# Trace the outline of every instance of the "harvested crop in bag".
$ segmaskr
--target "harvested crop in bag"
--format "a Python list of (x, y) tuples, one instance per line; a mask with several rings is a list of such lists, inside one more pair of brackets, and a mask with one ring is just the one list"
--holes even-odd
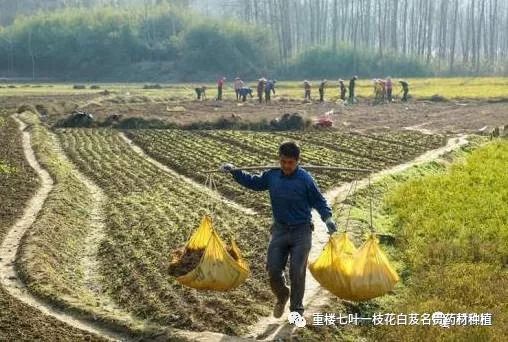
[(398, 275), (391, 266), (386, 256), (379, 246), (379, 241), (373, 233), (355, 255), (354, 260), (351, 277), (351, 287), (353, 294), (353, 299), (358, 301), (371, 299), (385, 294), (392, 290), (399, 279)]
[(199, 289), (207, 289), (221, 291), (225, 291), (237, 287), (245, 281), (250, 272), (247, 262), (242, 258), (241, 253), (235, 241), (231, 239), (231, 246), (226, 246), (217, 234), (213, 227), (211, 216), (204, 216), (198, 228), (191, 236), (185, 247), (175, 250), (172, 255), (172, 260), (169, 267), (169, 274), (177, 277), (177, 281), (187, 286)]
[(245, 261), (241, 257), (239, 250), (234, 242), (232, 248), (235, 254), (239, 257), (238, 261), (233, 258), (228, 252), (224, 244), (215, 231), (212, 231), (212, 235), (199, 264), (194, 270), (185, 275), (178, 277), (177, 280), (182, 284), (193, 288), (220, 291), (226, 291), (237, 287), (245, 282), (250, 272)]
[(350, 283), (350, 277), (352, 270), (353, 256), (356, 251), (356, 248), (348, 237), (346, 232), (332, 235), (329, 240), (320, 256), (314, 262), (309, 265), (309, 269), (316, 280), (325, 288), (340, 298), (349, 299), (352, 295)]

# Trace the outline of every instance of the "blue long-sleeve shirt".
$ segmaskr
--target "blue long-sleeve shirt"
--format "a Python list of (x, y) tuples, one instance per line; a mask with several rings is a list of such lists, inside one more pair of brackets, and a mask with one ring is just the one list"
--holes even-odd
[(236, 170), (232, 172), (233, 178), (240, 184), (250, 189), (257, 191), (269, 190), (270, 197), (274, 221), (283, 224), (303, 224), (311, 222), (311, 212), (312, 208), (316, 209), (320, 215), (323, 221), (332, 216), (332, 212), (326, 200), (321, 193), (313, 177), (305, 170), (298, 166), (294, 173), (288, 176), (284, 175), (281, 169), (275, 169), (267, 170), (259, 175), (253, 175), (241, 170)]

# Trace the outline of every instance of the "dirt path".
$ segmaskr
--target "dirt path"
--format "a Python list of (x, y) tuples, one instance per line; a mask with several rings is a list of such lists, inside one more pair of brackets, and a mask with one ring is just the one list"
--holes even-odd
[(239, 204), (232, 201), (211, 190), (203, 185), (175, 171), (151, 157), (141, 148), (138, 146), (122, 132), (118, 133), (122, 139), (137, 153), (144, 158), (149, 162), (157, 167), (163, 171), (168, 173), (186, 182), (195, 188), (196, 188), (209, 194), (213, 197), (241, 211), (246, 214), (251, 215), (257, 215), (256, 211), (249, 208), (244, 207)]
[(31, 146), (31, 140), (29, 132), (24, 131), (26, 125), (15, 116), (13, 118), (18, 124), (22, 133), (22, 141), (24, 153), (29, 164), (37, 173), (41, 180), (41, 186), (27, 204), (24, 210), (23, 216), (13, 225), (0, 245), (0, 282), (9, 294), (22, 302), (39, 310), (44, 314), (49, 315), (71, 326), (103, 337), (112, 340), (124, 340), (124, 336), (102, 328), (84, 320), (75, 317), (56, 307), (49, 303), (35, 297), (29, 293), (26, 287), (18, 276), (15, 266), (16, 255), (22, 238), (26, 231), (31, 227), (49, 194), (52, 191), (54, 183), (48, 172), (41, 167), (36, 158), (33, 150)]
[[(287, 315), (283, 315), (279, 320), (271, 316), (260, 319), (256, 324), (251, 327), (250, 332), (246, 337), (268, 340), (288, 339), (295, 327), (287, 323)], [(457, 136), (459, 137), (449, 139), (446, 146), (433, 150), (427, 152), (413, 160), (376, 173), (371, 176), (371, 183), (391, 174), (399, 173), (411, 167), (435, 160), (444, 154), (459, 148), (467, 143), (466, 136)], [(308, 322), (312, 322), (312, 313), (319, 312), (319, 308), (328, 301), (329, 293), (321, 288), (319, 284), (307, 270), (304, 304), (306, 308), (305, 316)], [(314, 211), (313, 216), (313, 220), (315, 227), (309, 260), (314, 260), (318, 257), (329, 238), (325, 224), (320, 219), (318, 214)], [(330, 205), (344, 200), (350, 188), (351, 183), (346, 183), (336, 188), (331, 190), (325, 194), (325, 198), (329, 201)], [(360, 189), (368, 185), (369, 179), (365, 178), (358, 181), (356, 189)]]

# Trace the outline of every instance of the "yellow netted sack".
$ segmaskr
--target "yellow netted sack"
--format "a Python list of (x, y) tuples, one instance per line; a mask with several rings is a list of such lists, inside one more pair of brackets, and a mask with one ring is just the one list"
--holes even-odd
[(225, 245), (211, 226), (211, 234), (206, 246), (204, 253), (197, 267), (190, 272), (177, 278), (177, 281), (186, 286), (198, 289), (206, 290), (225, 291), (235, 288), (244, 283), (250, 273), (248, 266), (241, 254), (235, 242), (232, 240), (232, 246), (228, 252)]
[(170, 261), (168, 269), (168, 274), (176, 277), (184, 275), (194, 269), (199, 263), (204, 253), (204, 251), (212, 234), (212, 219), (208, 216), (204, 216), (198, 228), (191, 236), (184, 247), (176, 249), (172, 253), (171, 261)]
[(205, 215), (202, 219), (200, 225), (196, 231), (192, 234), (185, 247), (186, 249), (195, 250), (203, 250), (205, 249), (212, 234), (213, 229), (211, 216)]
[(358, 301), (371, 299), (385, 294), (393, 289), (399, 278), (397, 274), (391, 266), (386, 256), (380, 248), (378, 239), (373, 233), (355, 255), (353, 265), (353, 270), (351, 277), (352, 300)]
[(356, 249), (346, 233), (332, 235), (323, 250), (320, 256), (313, 262), (309, 264), (310, 271), (314, 278), (325, 288), (337, 296), (344, 299), (351, 299), (352, 293), (350, 282), (350, 276), (352, 272), (353, 259)]

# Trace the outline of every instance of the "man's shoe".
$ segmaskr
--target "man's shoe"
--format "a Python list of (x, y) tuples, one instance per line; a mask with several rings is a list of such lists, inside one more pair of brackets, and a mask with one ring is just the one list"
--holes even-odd
[(275, 304), (273, 312), (273, 316), (276, 318), (280, 318), (284, 312), (287, 301), (288, 303), (289, 298), (289, 294), (281, 300), (277, 300), (276, 304)]

